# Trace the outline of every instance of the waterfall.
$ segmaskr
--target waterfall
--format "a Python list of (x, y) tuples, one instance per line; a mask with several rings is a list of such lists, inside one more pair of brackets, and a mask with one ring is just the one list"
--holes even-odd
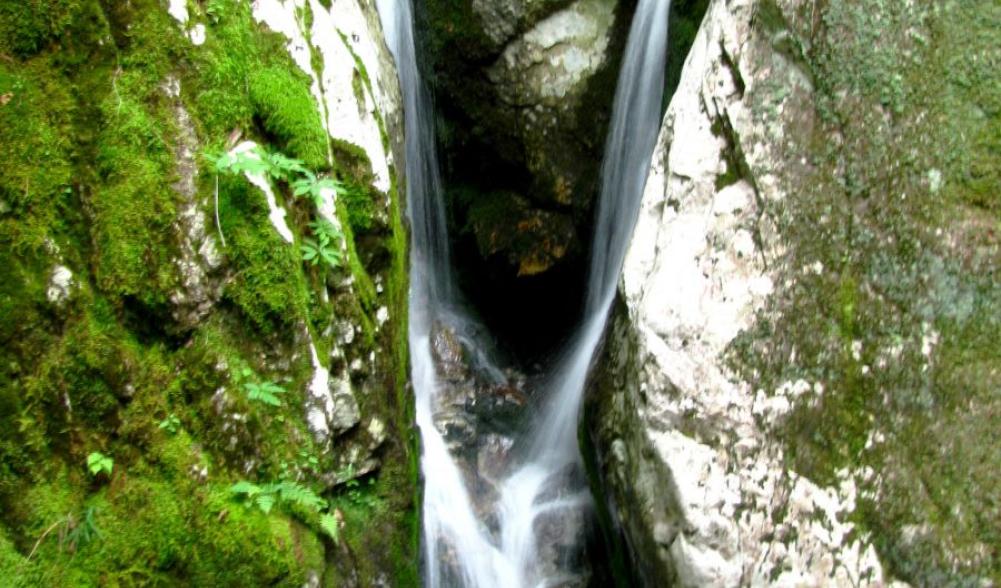
[[(535, 527), (539, 524), (539, 516), (556, 508), (565, 511), (558, 515), (568, 520), (567, 509), (588, 507), (590, 497), (582, 479), (577, 432), (580, 405), (591, 361), (602, 336), (626, 253), (635, 225), (652, 154), (660, 126), (660, 107), (663, 96), (670, 0), (640, 0), (630, 28), (627, 46), (618, 80), (610, 129), (606, 142), (601, 173), (602, 184), (595, 219), (595, 230), (588, 277), (584, 318), (552, 374), (546, 403), (534, 427), (524, 465), (509, 478), (502, 497), (502, 524), (506, 551), (517, 557), (517, 567), (530, 582), (541, 582), (533, 556), (538, 550)], [(578, 475), (567, 475), (576, 469)]]
[[(421, 467), (424, 474), (423, 526), (425, 577), (427, 586), (458, 585), (484, 587), (542, 586), (575, 582), (572, 569), (540, 557), (539, 527), (556, 525), (579, 533), (585, 526), (572, 524), (587, 517), (591, 499), (581, 473), (576, 434), (580, 402), (592, 356), (601, 338), (636, 217), (659, 125), (659, 110), (663, 94), (669, 0), (641, 0), (633, 19), (614, 101), (612, 125), (606, 143), (584, 319), (550, 378), (539, 420), (523, 440), (520, 458), (500, 486), (493, 514), (497, 529), (491, 530), (474, 508), (462, 474), (433, 418), (441, 383), (435, 369), (431, 348), (432, 330), (439, 321), (456, 331), (482, 371), (497, 374), (486, 347), (475, 335), (479, 328), (463, 311), (452, 272), (446, 222), (435, 144), (430, 97), (417, 68), (411, 0), (378, 0), (378, 9), (388, 45), (396, 60), (404, 101), (408, 219), (411, 227), (410, 348), (417, 423), (422, 435)], [(583, 550), (583, 538), (577, 538), (577, 552)]]
[(403, 95), (406, 163), (407, 213), (411, 231), (409, 311), (409, 340), (412, 381), (416, 399), (415, 415), (422, 438), (421, 468), (424, 473), (424, 491), (422, 512), (425, 576), (427, 586), (438, 586), (460, 580), (449, 578), (440, 564), (447, 551), (459, 552), (461, 582), (475, 586), (516, 585), (516, 571), (505, 569), (505, 562), (482, 529), (482, 525), (475, 514), (460, 471), (449, 453), (444, 437), (433, 422), (435, 398), (440, 386), (431, 354), (431, 332), (435, 321), (447, 321), (457, 332), (466, 333), (472, 329), (460, 312), (452, 271), (442, 190), (436, 151), (430, 96), (421, 78), (417, 64), (411, 0), (379, 0), (377, 5), (388, 46), (395, 57)]

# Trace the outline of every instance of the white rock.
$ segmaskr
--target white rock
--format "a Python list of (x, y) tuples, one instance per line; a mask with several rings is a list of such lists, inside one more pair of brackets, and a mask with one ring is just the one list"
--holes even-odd
[[(366, 152), (372, 165), (375, 187), (384, 193), (390, 190), (389, 164), (391, 157), (383, 145), (381, 132), (375, 112), (380, 111), (384, 117), (399, 110), (398, 91), (394, 91), (395, 73), (384, 66), (390, 61), (385, 47), (379, 40), (380, 34), (377, 22), (354, 0), (341, 0), (326, 8), (317, 0), (255, 0), (253, 7), (254, 18), (287, 38), (287, 48), (295, 63), (313, 79), (311, 90), (318, 105), (322, 104), (322, 120), (330, 136), (358, 146)], [(372, 85), (371, 92), (364, 86), (360, 103), (354, 92), (354, 76), (361, 75), (355, 56), (364, 66)], [(312, 30), (306, 31), (306, 24), (298, 16), (308, 4), (313, 16)], [(322, 56), (323, 70), (318, 72), (313, 70), (311, 49)]]
[(188, 33), (189, 38), (195, 46), (201, 46), (206, 41), (206, 28), (203, 23), (198, 23)]
[[(286, 221), (286, 210), (278, 204), (270, 180), (264, 172), (255, 173), (247, 170), (244, 174), (248, 181), (258, 188), (264, 193), (269, 210), (269, 219), (272, 224), (283, 240), (290, 244), (294, 242), (294, 236)], [(233, 148), (229, 153), (233, 155), (243, 154), (248, 157), (259, 160), (260, 157), (255, 150), (257, 144), (252, 141), (244, 141)]]
[[(683, 586), (787, 585), (791, 586), (849, 585), (878, 586), (885, 582), (879, 561), (865, 537), (848, 540), (855, 529), (849, 518), (856, 501), (855, 479), (865, 472), (844, 472), (837, 487), (822, 487), (788, 469), (782, 442), (771, 431), (805, 398), (823, 393), (823, 387), (801, 378), (784, 382), (774, 391), (759, 390), (730, 371), (722, 355), (738, 334), (752, 327), (779, 278), (769, 261), (780, 256), (782, 246), (760, 204), (785, 199), (775, 176), (765, 172), (717, 190), (717, 178), (726, 170), (732, 149), (718, 128), (725, 119), (751, 170), (767, 170), (784, 129), (778, 122), (767, 128), (754, 122), (749, 101), (757, 82), (782, 74), (784, 82), (809, 91), (809, 80), (783, 71), (770, 40), (755, 37), (750, 25), (758, 0), (712, 0), (684, 67), (680, 84), (665, 116), (620, 285), (627, 313), (611, 336), (613, 375), (624, 386), (602, 392), (614, 395), (596, 421), (626, 438), (609, 444), (604, 457), (613, 493), (617, 479), (628, 485), (628, 498), (616, 501), (632, 543), (659, 560), (644, 562), (651, 570), (674, 571)], [(820, 262), (796, 269), (796, 276), (823, 273)], [(745, 88), (740, 92), (731, 72), (739, 70)], [(788, 97), (777, 117), (793, 111)], [(677, 533), (667, 549), (662, 547), (669, 532)], [(863, 351), (860, 343), (851, 350), (860, 359)], [(937, 340), (929, 330), (927, 349)], [(782, 6), (795, 5), (801, 0), (786, 0)]]
[(187, 6), (187, 0), (169, 0), (168, 13), (178, 21), (182, 25), (186, 25), (189, 17)]
[(49, 301), (54, 304), (61, 304), (69, 297), (73, 283), (73, 274), (71, 270), (65, 266), (61, 265), (56, 265), (51, 274), (48, 287), (46, 291), (46, 296)]

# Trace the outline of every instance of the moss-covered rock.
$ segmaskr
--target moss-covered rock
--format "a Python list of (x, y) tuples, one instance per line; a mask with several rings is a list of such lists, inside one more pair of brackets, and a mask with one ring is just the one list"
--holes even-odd
[[(188, 3), (188, 20), (178, 23), (157, 0), (116, 3), (80, 0), (61, 2), (0, 2), (0, 295), (0, 572), (17, 586), (60, 585), (336, 585), (337, 578), (352, 577), (357, 585), (416, 585), (415, 461), (406, 384), (406, 235), (389, 153), (399, 142), (395, 71), (377, 71), (381, 101), (373, 105), (372, 90), (344, 108), (368, 112), (369, 133), (386, 139), (375, 154), (328, 129), (329, 104), (319, 104), (311, 71), (304, 71), (287, 49), (288, 37), (269, 31), (246, 2)], [(322, 268), (304, 262), (299, 247), (319, 213), (311, 202), (293, 196), (290, 179), (273, 179), (274, 206), (285, 210), (292, 244), (275, 231), (265, 195), (246, 179), (215, 168), (215, 157), (242, 137), (301, 161), (303, 166), (351, 188), (348, 197), (331, 208), (334, 220), (345, 229), (343, 266)], [(315, 436), (305, 408), (319, 370), (333, 374), (357, 399), (363, 424), (327, 437)], [(270, 511), (236, 500), (229, 487), (242, 480), (263, 484), (293, 480), (332, 503), (323, 510), (342, 522), (338, 539), (322, 530), (317, 509), (280, 501)], [(351, 468), (366, 464), (365, 496), (382, 506), (345, 517)], [(368, 3), (334, 8), (327, 21), (378, 22)], [(113, 459), (112, 471), (90, 474), (85, 463), (93, 451)], [(277, 403), (254, 400), (252, 385), (278, 386)], [(365, 69), (348, 54), (348, 75)], [(329, 35), (343, 49), (345, 40), (331, 30)], [(372, 72), (390, 62), (368, 63)]]

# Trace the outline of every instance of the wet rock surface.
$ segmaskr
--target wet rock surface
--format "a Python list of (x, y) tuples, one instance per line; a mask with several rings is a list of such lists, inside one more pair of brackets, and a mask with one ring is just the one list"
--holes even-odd
[[(613, 0), (528, 1), (476, 1), (455, 3), (433, 0), (428, 4), (431, 56), (435, 70), (434, 83), (446, 125), (444, 150), (446, 184), (453, 190), (453, 206), (458, 214), (455, 235), (467, 230), (479, 244), (482, 256), (497, 255), (516, 275), (525, 276), (549, 271), (567, 256), (574, 256), (583, 250), (577, 238), (589, 221), (606, 126), (614, 90), (616, 70), (633, 3)], [(504, 237), (498, 238), (497, 223), (507, 223)]]
[[(509, 369), (503, 371), (503, 378), (478, 372), (471, 364), (468, 349), (448, 326), (438, 322), (431, 335), (433, 355), (441, 386), (434, 416), (434, 423), (443, 434), (462, 475), (477, 517), (496, 535), (495, 540), (500, 545), (500, 503), (503, 486), (520, 464), (516, 440), (531, 416), (528, 388), (532, 384), (525, 376)], [(583, 472), (576, 466), (555, 476), (548, 482), (551, 490), (540, 495), (534, 507), (537, 513), (534, 522), (538, 542), (533, 569), (527, 571), (528, 577), (546, 578), (546, 586), (587, 586), (591, 567), (582, 554), (581, 539), (594, 531), (590, 495), (585, 491), (568, 496), (564, 488), (585, 488)], [(440, 565), (446, 570), (443, 577), (460, 577), (452, 546), (442, 545)]]

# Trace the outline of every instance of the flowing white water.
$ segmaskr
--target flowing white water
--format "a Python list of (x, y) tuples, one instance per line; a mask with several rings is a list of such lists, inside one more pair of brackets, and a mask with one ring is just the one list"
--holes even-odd
[(388, 45), (396, 58), (404, 100), (408, 215), (411, 227), (410, 347), (417, 422), (422, 434), (422, 469), (425, 481), (423, 510), (426, 585), (432, 586), (455, 585), (485, 587), (544, 586), (576, 581), (563, 570), (540, 559), (539, 522), (552, 515), (566, 522), (590, 507), (590, 497), (579, 473), (580, 456), (576, 440), (579, 406), (592, 356), (601, 338), (637, 213), (659, 125), (659, 110), (663, 92), (669, 0), (641, 0), (632, 23), (615, 98), (612, 123), (606, 144), (584, 319), (550, 380), (546, 403), (516, 466), (501, 484), (494, 511), (499, 532), (493, 533), (477, 514), (461, 472), (433, 418), (440, 386), (431, 351), (431, 332), (436, 321), (448, 324), (465, 342), (488, 372), (497, 372), (473, 339), (474, 322), (463, 315), (452, 273), (429, 96), (417, 68), (411, 0), (378, 0), (378, 7)]
[(651, 157), (659, 130), (660, 108), (663, 96), (669, 7), (670, 0), (641, 0), (634, 15), (617, 87), (610, 130), (606, 143), (601, 175), (602, 183), (597, 210), (583, 321), (549, 380), (551, 384), (545, 407), (533, 430), (530, 448), (523, 466), (511, 476), (504, 486), (501, 526), (503, 530), (505, 552), (515, 557), (524, 578), (532, 583), (545, 581), (537, 576), (538, 563), (532, 560), (537, 549), (535, 528), (540, 514), (571, 495), (586, 491), (574, 477), (564, 482), (566, 471), (581, 467), (577, 433), (580, 404), (594, 352), (600, 342), (637, 217)]
[[(456, 331), (465, 332), (462, 315), (451, 310), (458, 303), (451, 264), (429, 95), (421, 79), (417, 65), (411, 0), (379, 0), (378, 8), (387, 42), (396, 60), (404, 102), (407, 200), (411, 233), (409, 315), (409, 337), (412, 379), (416, 397), (416, 419), (422, 435), (422, 469), (425, 478), (423, 504), (425, 579), (430, 587), (458, 581), (473, 586), (516, 585), (516, 570), (506, 568), (506, 562), (490, 541), (474, 511), (460, 471), (449, 452), (444, 438), (433, 422), (436, 394), (440, 386), (432, 358), (430, 340), (432, 327), (436, 321), (447, 321)], [(451, 578), (440, 565), (448, 550), (457, 554), (461, 578)]]

